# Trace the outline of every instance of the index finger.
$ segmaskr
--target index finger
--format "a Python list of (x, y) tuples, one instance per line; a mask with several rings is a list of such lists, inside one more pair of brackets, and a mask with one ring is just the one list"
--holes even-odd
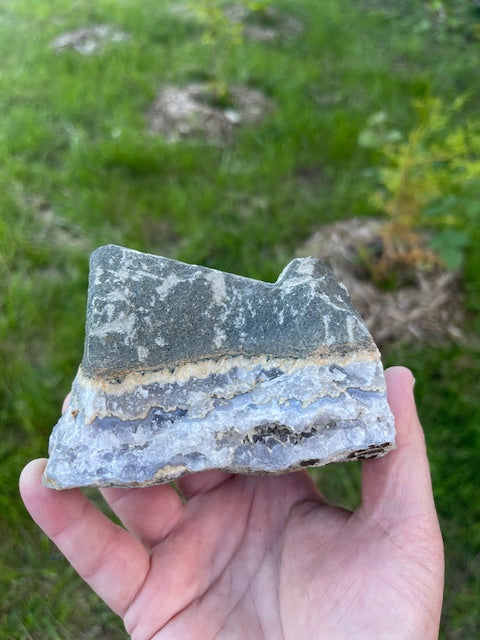
[(106, 603), (116, 613), (123, 616), (141, 588), (149, 571), (151, 557), (141, 543), (122, 528), (116, 525), (102, 513), (77, 489), (73, 489), (60, 491), (43, 487), (41, 480), (46, 460), (39, 459), (31, 462), (24, 468), (20, 477), (20, 490), (22, 498), (31, 516), (65, 556), (79, 574)]

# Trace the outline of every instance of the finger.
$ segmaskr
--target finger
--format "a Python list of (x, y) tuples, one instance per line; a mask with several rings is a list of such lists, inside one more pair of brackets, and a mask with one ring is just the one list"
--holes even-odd
[(150, 548), (157, 544), (167, 536), (178, 521), (183, 511), (183, 505), (179, 496), (171, 486), (166, 485), (141, 488), (109, 488), (101, 490), (102, 495), (113, 511), (120, 519), (130, 532), (134, 535), (145, 545)]
[(65, 398), (62, 405), (62, 414), (66, 412), (67, 409), (70, 402), (71, 396), (71, 392), (69, 392)]
[(112, 522), (89, 502), (80, 490), (75, 489), (60, 491), (46, 488), (40, 483), (45, 466), (46, 460), (34, 460), (25, 467), (20, 477), (20, 491), (23, 500), (32, 517), (66, 557), (79, 574), (116, 613), (123, 616), (143, 584), (149, 570), (150, 557), (142, 544), (123, 529)]
[(410, 371), (403, 367), (393, 367), (385, 372), (387, 384), (387, 393), (388, 401), (395, 418), (397, 448), (382, 458), (367, 461), (362, 464), (362, 507), (371, 513), (378, 515), (384, 520), (388, 518), (399, 519), (416, 515), (434, 515), (435, 511), (429, 467), (426, 450), (424, 434), (418, 418), (413, 394), (414, 378)]
[(177, 485), (182, 494), (187, 500), (199, 494), (206, 493), (215, 489), (232, 478), (233, 474), (217, 470), (209, 470), (187, 475), (177, 481)]

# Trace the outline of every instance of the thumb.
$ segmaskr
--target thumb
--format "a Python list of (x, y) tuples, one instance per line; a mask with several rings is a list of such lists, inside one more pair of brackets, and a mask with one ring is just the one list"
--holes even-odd
[(384, 521), (396, 522), (415, 517), (425, 519), (436, 518), (430, 473), (425, 444), (424, 434), (418, 418), (413, 392), (414, 380), (412, 373), (404, 367), (392, 367), (385, 372), (388, 402), (395, 418), (397, 448), (382, 458), (365, 461), (362, 468), (362, 508), (370, 515), (374, 515)]

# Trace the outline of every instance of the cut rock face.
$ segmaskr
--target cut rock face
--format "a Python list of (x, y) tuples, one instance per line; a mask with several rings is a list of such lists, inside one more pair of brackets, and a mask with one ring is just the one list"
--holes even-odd
[(215, 468), (238, 473), (282, 473), (304, 467), (382, 455), (394, 447), (394, 421), (386, 400), (385, 382), (380, 355), (363, 322), (351, 305), (346, 289), (318, 259), (310, 258), (295, 259), (283, 270), (276, 283), (267, 283), (110, 245), (96, 250), (91, 256), (84, 357), (74, 381), (69, 405), (50, 437), (50, 456), (43, 483), (58, 489), (79, 486), (145, 486), (166, 482), (191, 472)]

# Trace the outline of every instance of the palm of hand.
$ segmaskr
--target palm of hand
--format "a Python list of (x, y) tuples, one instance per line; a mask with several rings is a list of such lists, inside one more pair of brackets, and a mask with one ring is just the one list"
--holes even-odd
[[(389, 400), (399, 422), (398, 449), (384, 458), (363, 463), (362, 504), (354, 513), (328, 505), (305, 472), (276, 477), (231, 476), (215, 471), (184, 478), (178, 483), (186, 502), (169, 485), (139, 490), (106, 489), (101, 493), (131, 533), (117, 527), (95, 509), (79, 491), (55, 492), (23, 479), (22, 495), (34, 517), (91, 585), (122, 618), (134, 640), (199, 638), (253, 639), (354, 638), (436, 638), (441, 607), (443, 564), (442, 545), (429, 482), (428, 467), (413, 404), (403, 403), (408, 382), (405, 372), (397, 373), (397, 385), (390, 388)], [(43, 465), (37, 465), (37, 476)]]
[[(360, 508), (354, 514), (328, 505), (319, 497), (308, 476), (302, 473), (285, 477), (256, 479), (241, 477), (225, 479), (216, 487), (190, 499), (172, 537), (154, 548), (151, 570), (140, 593), (127, 613), (126, 624), (135, 639), (148, 639), (158, 630), (157, 638), (189, 638), (194, 631), (196, 638), (352, 638), (352, 628), (358, 638), (435, 637), (427, 628), (435, 625), (437, 616), (424, 594), (435, 591), (438, 576), (429, 568), (435, 564), (431, 536), (422, 534), (422, 527), (412, 520), (409, 531), (388, 532)], [(426, 568), (419, 576), (419, 563)], [(410, 628), (410, 635), (405, 635), (406, 626)]]

